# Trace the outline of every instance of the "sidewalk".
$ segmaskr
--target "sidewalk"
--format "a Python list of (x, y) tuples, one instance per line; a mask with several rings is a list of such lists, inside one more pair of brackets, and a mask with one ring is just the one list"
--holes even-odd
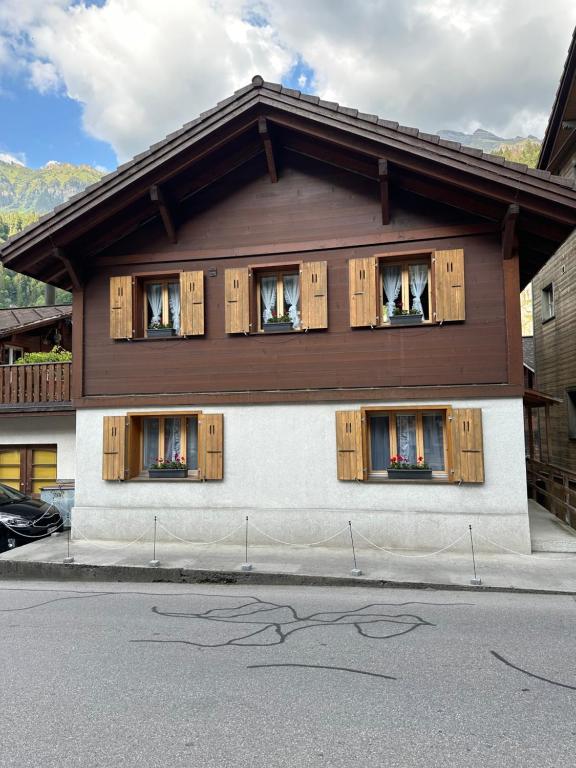
[(125, 542), (72, 541), (69, 548), (75, 563), (66, 565), (62, 562), (67, 555), (67, 534), (59, 534), (0, 555), (0, 578), (39, 578), (104, 581), (144, 581), (247, 583), (388, 586), (428, 586), (432, 588), (463, 588), (571, 593), (576, 595), (576, 554), (537, 553), (530, 555), (480, 555), (476, 560), (477, 574), (482, 580), (482, 587), (470, 587), (470, 581), (474, 574), (471, 556), (452, 554), (448, 551), (435, 555), (420, 552), (388, 554), (380, 551), (363, 549), (357, 552), (357, 565), (363, 575), (352, 576), (353, 561), (351, 549), (290, 547), (250, 547), (249, 558), (254, 570), (247, 572), (240, 569), (245, 560), (245, 549), (239, 546), (160, 543), (155, 551), (160, 567), (150, 567), (153, 551), (151, 541), (127, 546)]

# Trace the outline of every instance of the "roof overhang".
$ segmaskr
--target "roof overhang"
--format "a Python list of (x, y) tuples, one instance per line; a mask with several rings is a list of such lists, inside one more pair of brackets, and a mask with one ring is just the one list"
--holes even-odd
[(529, 280), (576, 226), (576, 193), (573, 182), (431, 135), (271, 83), (265, 83), (257, 75), (252, 83), (94, 184), (7, 241), (0, 250), (3, 263), (11, 269), (68, 289), (80, 286), (91, 257), (154, 218), (162, 219), (170, 234), (170, 215), (177, 219), (180, 208), (209, 185), (261, 154), (269, 159), (269, 149), (262, 137), (262, 118), (266, 123), (266, 136), (279, 154), (297, 153), (307, 155), (373, 179), (377, 187), (382, 159), (387, 162), (387, 177), (393, 194), (395, 187), (445, 203), (503, 226), (511, 205), (519, 206), (515, 230), (523, 283)]
[(524, 389), (523, 402), (525, 407), (532, 408), (539, 408), (549, 406), (557, 405), (562, 403), (562, 400), (551, 396), (536, 390), (530, 389)]

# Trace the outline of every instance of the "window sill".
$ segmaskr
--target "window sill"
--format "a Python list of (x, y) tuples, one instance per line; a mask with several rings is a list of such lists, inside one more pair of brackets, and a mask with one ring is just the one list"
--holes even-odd
[(275, 336), (296, 334), (300, 334), (304, 332), (304, 329), (292, 329), (288, 330), (268, 332), (261, 330), (251, 332), (250, 335), (254, 335), (271, 337)]
[(183, 478), (171, 478), (167, 477), (163, 478), (151, 478), (146, 475), (141, 475), (127, 479), (128, 482), (161, 483), (179, 483), (202, 482), (202, 479), (198, 476), (190, 476)]
[(389, 479), (388, 477), (375, 475), (370, 475), (366, 482), (373, 483), (398, 484), (435, 484), (446, 485), (453, 484), (448, 476), (439, 476), (426, 479)]
[(542, 325), (543, 325), (555, 319), (555, 315), (551, 315), (550, 317), (544, 318), (542, 320)]

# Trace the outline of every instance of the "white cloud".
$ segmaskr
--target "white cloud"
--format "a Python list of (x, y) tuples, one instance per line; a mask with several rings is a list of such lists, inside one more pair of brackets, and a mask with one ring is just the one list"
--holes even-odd
[(121, 161), (151, 144), (246, 83), (257, 73), (279, 82), (300, 58), (313, 72), (300, 76), (300, 88), (317, 91), (322, 97), (430, 131), (446, 128), (466, 130), (480, 126), (504, 135), (543, 134), (576, 18), (575, 0), (439, 0), (290, 0), (108, 0), (103, 7), (70, 0), (0, 0), (0, 73), (8, 57), (26, 66), (32, 86), (43, 92), (61, 89), (83, 105), (84, 128), (92, 135), (111, 143)]
[(25, 166), (26, 160), (24, 153), (14, 153), (0, 152), (0, 162), (17, 165)]

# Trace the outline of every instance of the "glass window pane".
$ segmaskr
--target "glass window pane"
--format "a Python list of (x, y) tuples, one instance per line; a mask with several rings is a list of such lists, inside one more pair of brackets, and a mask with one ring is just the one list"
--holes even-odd
[(176, 457), (180, 458), (182, 452), (181, 449), (181, 421), (180, 417), (170, 417), (164, 419), (164, 458), (171, 460), (176, 460)]
[(416, 463), (417, 456), (416, 433), (416, 414), (396, 414), (397, 443), (397, 453), (410, 463)]
[(445, 470), (444, 457), (444, 438), (443, 434), (444, 412), (440, 411), (428, 411), (423, 413), (424, 458), (432, 470)]
[(389, 417), (388, 415), (370, 416), (370, 432), (371, 454), (371, 469), (374, 471), (386, 470), (390, 463)]
[(189, 470), (198, 469), (198, 422), (197, 417), (189, 417), (187, 420), (187, 432), (186, 463)]
[(143, 419), (143, 468), (148, 469), (154, 463), (158, 457), (159, 448), (158, 444), (159, 436), (159, 419), (147, 417)]
[(415, 310), (422, 313), (426, 320), (428, 317), (428, 264), (416, 264), (409, 267), (410, 303), (410, 309)]

